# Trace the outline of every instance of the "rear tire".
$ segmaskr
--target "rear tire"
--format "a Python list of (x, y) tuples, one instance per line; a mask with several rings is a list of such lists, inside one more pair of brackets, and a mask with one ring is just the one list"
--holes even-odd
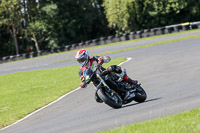
[(113, 96), (112, 96), (107, 92), (103, 89), (99, 89), (97, 92), (99, 96), (103, 101), (104, 103), (113, 108), (117, 109), (122, 107), (122, 101), (118, 94), (115, 92), (113, 92)]
[(139, 86), (136, 88), (137, 90), (135, 94), (135, 97), (132, 99), (135, 101), (141, 103), (145, 101), (147, 97), (147, 95), (144, 89), (140, 86)]

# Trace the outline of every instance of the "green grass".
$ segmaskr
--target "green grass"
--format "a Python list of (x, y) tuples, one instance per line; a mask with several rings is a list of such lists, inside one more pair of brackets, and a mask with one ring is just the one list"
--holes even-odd
[[(79, 66), (78, 65), (74, 66), (71, 66), (63, 68), (53, 69), (40, 70), (27, 72), (23, 72), (12, 74), (0, 76), (0, 128), (4, 127), (11, 124), (24, 117), (28, 114), (40, 108), (57, 99), (61, 96), (79, 87), (80, 83), (80, 79), (78, 73)], [(115, 58), (117, 59), (112, 59), (110, 63), (105, 63), (104, 67), (108, 67), (112, 64), (118, 64), (126, 60), (125, 58)]]
[(192, 110), (170, 116), (157, 119), (140, 123), (138, 123), (131, 125), (125, 126), (111, 130), (103, 132), (101, 133), (200, 133), (200, 109), (194, 109)]

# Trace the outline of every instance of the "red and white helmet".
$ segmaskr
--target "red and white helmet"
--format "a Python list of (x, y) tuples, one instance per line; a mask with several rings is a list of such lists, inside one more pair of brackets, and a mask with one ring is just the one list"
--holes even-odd
[(88, 62), (90, 57), (89, 58), (89, 54), (85, 49), (81, 49), (83, 50), (79, 50), (76, 54), (75, 57), (76, 59), (83, 68)]

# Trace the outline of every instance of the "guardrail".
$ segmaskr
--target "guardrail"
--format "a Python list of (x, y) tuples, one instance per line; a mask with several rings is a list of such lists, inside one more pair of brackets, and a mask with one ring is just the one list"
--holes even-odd
[(65, 46), (58, 48), (53, 48), (48, 50), (36, 52), (24, 53), (23, 54), (7, 56), (0, 59), (0, 63), (8, 62), (13, 61), (20, 60), (24, 59), (31, 58), (44, 55), (66, 51), (82, 48), (86, 47), (99, 45), (117, 42), (122, 41), (130, 40), (135, 39), (152, 36), (158, 35), (167, 34), (175, 32), (179, 32), (194, 29), (200, 29), (200, 21), (196, 22), (190, 22), (179, 24), (162, 27), (150, 29), (145, 29), (140, 31), (127, 33), (120, 35), (115, 35), (106, 37), (96, 38), (98, 39), (89, 40), (85, 42), (77, 43)]

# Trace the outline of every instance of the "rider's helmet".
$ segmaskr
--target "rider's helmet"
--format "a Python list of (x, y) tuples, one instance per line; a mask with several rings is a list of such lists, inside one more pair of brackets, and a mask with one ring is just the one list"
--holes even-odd
[(88, 62), (90, 57), (89, 58), (89, 54), (85, 49), (81, 49), (83, 50), (79, 50), (76, 54), (75, 57), (76, 59), (83, 68)]

